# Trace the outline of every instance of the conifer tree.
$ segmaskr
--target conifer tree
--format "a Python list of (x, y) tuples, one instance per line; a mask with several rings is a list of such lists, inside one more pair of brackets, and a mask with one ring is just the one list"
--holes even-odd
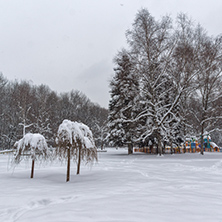
[(120, 146), (127, 144), (128, 148), (128, 154), (131, 154), (133, 151), (133, 141), (135, 134), (135, 123), (133, 120), (135, 117), (137, 112), (136, 109), (136, 100), (139, 94), (139, 86), (138, 79), (134, 71), (133, 65), (127, 52), (123, 50), (117, 55), (115, 59), (116, 67), (114, 70), (115, 71), (115, 75), (113, 79), (110, 84), (111, 90), (111, 99), (109, 105), (109, 115), (108, 119), (109, 123), (108, 122), (110, 132), (109, 136), (109, 140), (113, 145)]

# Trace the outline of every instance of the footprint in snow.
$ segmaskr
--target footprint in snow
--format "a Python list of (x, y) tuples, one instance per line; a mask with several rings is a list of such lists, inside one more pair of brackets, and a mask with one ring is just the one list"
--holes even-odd
[(30, 203), (23, 207), (19, 208), (14, 208), (8, 211), (8, 222), (14, 222), (18, 221), (19, 217), (20, 219), (22, 215), (23, 215), (29, 211), (31, 211), (35, 209), (41, 208), (46, 206), (58, 203), (64, 203), (69, 201), (77, 197), (73, 197), (69, 196), (71, 197), (62, 197), (54, 200), (50, 199), (42, 199), (35, 201), (30, 202)]

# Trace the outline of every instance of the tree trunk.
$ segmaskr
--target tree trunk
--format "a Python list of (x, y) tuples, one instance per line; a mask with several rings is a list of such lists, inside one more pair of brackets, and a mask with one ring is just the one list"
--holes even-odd
[(170, 140), (170, 144), (171, 156), (173, 153), (173, 147), (172, 140)]
[(81, 158), (81, 146), (79, 146), (79, 153), (77, 167), (77, 175), (80, 174), (80, 170)]
[(164, 142), (163, 150), (163, 154), (165, 154), (166, 142)]
[(31, 174), (31, 178), (35, 177), (34, 176), (34, 164), (35, 160), (33, 158), (32, 163)]
[(128, 143), (128, 155), (131, 154), (133, 154), (133, 144), (132, 143)]
[(67, 152), (67, 159), (68, 157), (67, 162), (67, 177), (66, 181), (67, 183), (70, 179), (70, 147), (68, 147)]
[(203, 135), (204, 137), (203, 133), (204, 135), (204, 127), (202, 123), (201, 130), (201, 152), (200, 152), (203, 156), (204, 154), (204, 149), (203, 144), (204, 146), (204, 140)]
[(186, 145), (187, 144), (183, 143), (184, 153), (186, 153)]
[(158, 144), (158, 148), (157, 151), (158, 149), (158, 153), (161, 157), (162, 153), (162, 150), (161, 137), (159, 133), (158, 132), (157, 139)]
[(162, 153), (162, 146), (161, 141), (158, 141), (158, 153), (161, 157)]

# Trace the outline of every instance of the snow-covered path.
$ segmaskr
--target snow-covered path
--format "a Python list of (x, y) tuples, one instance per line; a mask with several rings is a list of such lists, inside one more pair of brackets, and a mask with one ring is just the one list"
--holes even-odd
[(82, 222), (94, 221), (99, 222), (112, 222), (116, 221), (121, 222), (128, 222), (132, 221), (137, 222), (143, 221), (160, 222), (197, 221), (222, 222), (222, 153), (206, 153), (203, 157), (199, 154), (190, 154), (166, 155), (162, 158), (155, 155), (137, 154), (127, 156), (127, 150), (123, 149), (118, 150), (110, 149), (105, 153), (99, 153), (99, 160), (97, 164), (90, 169), (83, 165), (79, 176), (75, 175), (76, 167), (72, 162), (72, 177), (69, 183), (65, 183), (66, 171), (66, 165), (61, 166), (59, 163), (43, 167), (36, 167), (34, 179), (29, 179), (30, 173), (30, 168), (24, 163), (17, 167), (14, 172), (7, 171), (8, 155), (0, 155), (0, 222), (7, 222)]

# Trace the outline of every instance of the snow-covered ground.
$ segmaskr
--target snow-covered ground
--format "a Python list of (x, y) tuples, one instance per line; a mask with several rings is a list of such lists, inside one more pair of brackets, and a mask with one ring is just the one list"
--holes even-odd
[(44, 167), (36, 167), (35, 172), (34, 179), (30, 179), (30, 166), (24, 163), (18, 166), (13, 173), (7, 170), (8, 158), (8, 154), (0, 155), (0, 222), (8, 222), (86, 222), (90, 221), (103, 222), (132, 222), (150, 221), (153, 222), (180, 222), (197, 221), (222, 222), (222, 153), (205, 153), (204, 157), (199, 154), (188, 154), (166, 155), (162, 158), (155, 155), (137, 154), (128, 156), (126, 149), (108, 149), (109, 152), (99, 153), (99, 161), (91, 169), (86, 166), (82, 166), (80, 175), (75, 175), (76, 171), (76, 167), (73, 162), (71, 166), (72, 170), (71, 182), (66, 183), (66, 166), (59, 163), (54, 163)]

